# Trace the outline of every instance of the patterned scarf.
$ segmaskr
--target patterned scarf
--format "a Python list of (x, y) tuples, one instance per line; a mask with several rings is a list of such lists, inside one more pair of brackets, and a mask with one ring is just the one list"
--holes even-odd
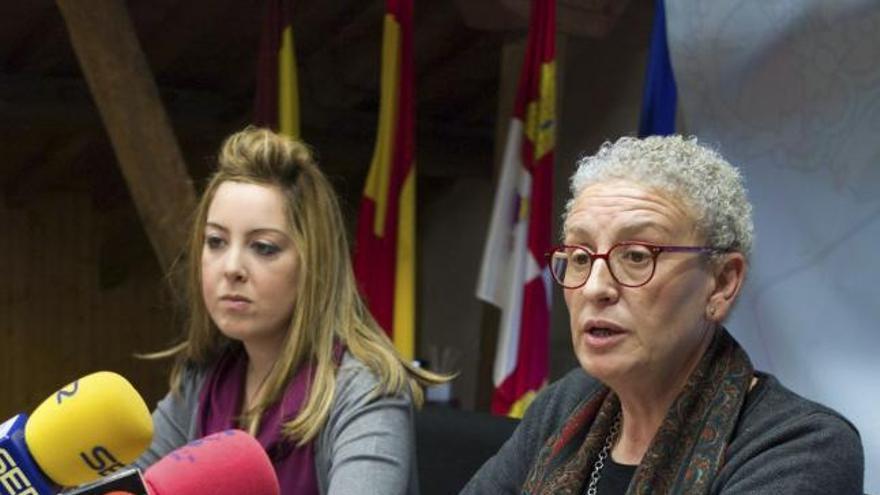
[[(300, 367), (288, 384), (283, 396), (279, 401), (264, 411), (259, 431), (256, 437), (272, 461), (283, 494), (318, 495), (318, 490), (312, 442), (298, 446), (286, 440), (281, 433), (283, 424), (290, 421), (299, 413), (307, 398), (315, 367), (312, 363), (306, 363)], [(200, 437), (228, 429), (239, 428), (238, 420), (243, 400), (245, 378), (248, 359), (243, 349), (239, 347), (226, 351), (210, 372), (200, 392), (197, 430)], [(337, 364), (341, 362), (344, 346), (337, 344), (334, 348), (334, 359)]]
[[(626, 494), (707, 493), (712, 482), (724, 462), (724, 454), (748, 391), (754, 370), (746, 353), (724, 328), (717, 332), (704, 355), (671, 407), (635, 473)], [(579, 494), (583, 489), (620, 407), (619, 398), (606, 387), (602, 387), (574, 409), (558, 432), (549, 438), (535, 460), (523, 488), (523, 495)]]

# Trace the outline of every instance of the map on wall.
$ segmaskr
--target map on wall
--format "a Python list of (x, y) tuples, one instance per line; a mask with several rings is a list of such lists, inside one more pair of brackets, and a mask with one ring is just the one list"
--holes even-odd
[(804, 396), (826, 404), (846, 415), (860, 431), (866, 454), (866, 491), (880, 493), (880, 379), (880, 296), (880, 74), (880, 4), (872, 0), (777, 2), (752, 2), (741, 0), (690, 2), (667, 0), (668, 38), (680, 102), (679, 130), (714, 146), (743, 172), (755, 210), (755, 244), (746, 286), (728, 328), (748, 350), (758, 368), (774, 373), (785, 385)]

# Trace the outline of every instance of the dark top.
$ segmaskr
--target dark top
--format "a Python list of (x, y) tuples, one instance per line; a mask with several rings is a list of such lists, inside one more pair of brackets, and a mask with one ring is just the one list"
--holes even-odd
[[(749, 393), (727, 451), (727, 460), (711, 485), (710, 493), (727, 495), (740, 494), (817, 494), (862, 495), (864, 479), (864, 454), (860, 438), (855, 427), (835, 411), (801, 397), (784, 387), (771, 374), (758, 373), (759, 382)], [(542, 391), (531, 405), (517, 429), (496, 455), (486, 462), (463, 490), (462, 494), (520, 494), (522, 486), (537, 454), (549, 437), (553, 435), (583, 398), (601, 386), (600, 382), (578, 368)]]
[[(638, 466), (619, 464), (609, 457), (600, 473), (600, 477), (597, 486), (597, 494), (606, 495), (624, 495), (635, 472)], [(588, 485), (588, 480), (585, 480), (584, 491)]]

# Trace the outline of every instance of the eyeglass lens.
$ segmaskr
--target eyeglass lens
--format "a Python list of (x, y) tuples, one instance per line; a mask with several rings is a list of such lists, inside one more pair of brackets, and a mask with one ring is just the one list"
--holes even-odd
[[(608, 267), (613, 277), (620, 283), (626, 285), (640, 285), (646, 283), (653, 275), (655, 258), (651, 250), (646, 246), (635, 244), (620, 244), (613, 247), (606, 257)], [(559, 247), (552, 253), (550, 266), (554, 277), (561, 285), (567, 288), (576, 288), (582, 286), (586, 281), (591, 272), (595, 256), (584, 248), (573, 246)]]

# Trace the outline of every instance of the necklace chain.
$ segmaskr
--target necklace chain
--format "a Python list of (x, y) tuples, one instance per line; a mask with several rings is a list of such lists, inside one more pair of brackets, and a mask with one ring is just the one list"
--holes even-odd
[(602, 449), (599, 453), (597, 459), (593, 465), (593, 469), (590, 475), (590, 480), (585, 495), (597, 495), (597, 488), (598, 482), (601, 476), (601, 472), (617, 438), (621, 424), (621, 415), (619, 411), (614, 419)]

